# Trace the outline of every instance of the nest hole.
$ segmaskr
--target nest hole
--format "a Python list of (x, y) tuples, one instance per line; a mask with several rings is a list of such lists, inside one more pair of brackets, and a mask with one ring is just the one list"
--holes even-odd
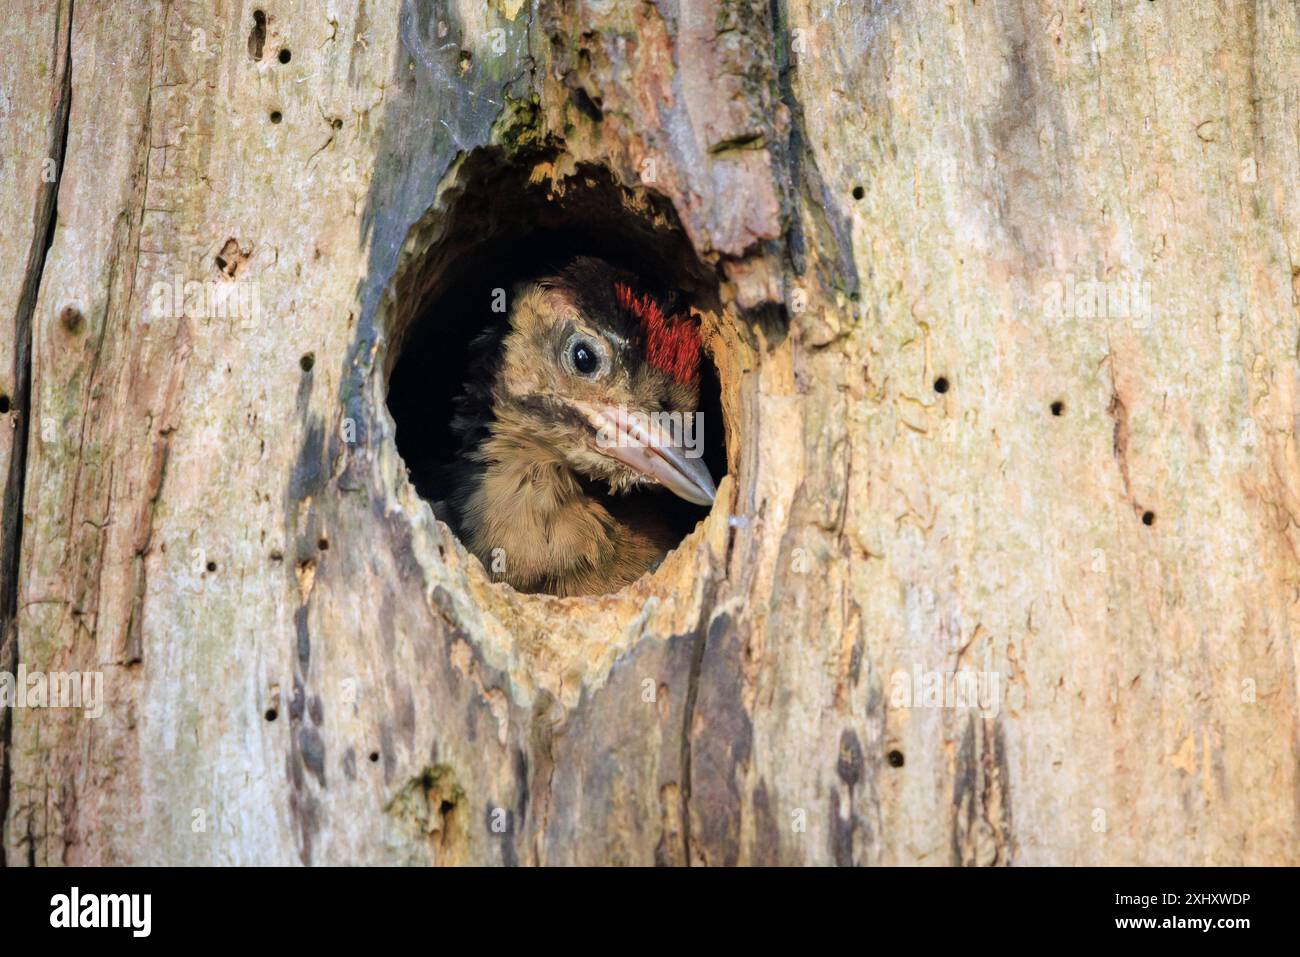
[[(552, 177), (560, 163), (545, 154), (509, 161), (497, 150), (479, 150), (468, 157), (434, 213), (414, 227), (407, 257), (394, 280), (386, 329), (390, 344), (385, 356), (388, 408), (395, 424), (396, 445), (414, 488), (463, 541), (464, 532), (450, 503), (458, 481), (456, 467), (466, 452), (464, 435), (452, 424), (467, 383), (474, 375), (475, 341), (487, 331), (505, 329), (516, 291), (533, 281), (555, 275), (579, 256), (595, 257), (635, 276), (642, 289), (673, 300), (675, 311), (723, 316), (716, 272), (699, 259), (669, 203), (647, 192), (623, 188), (601, 167), (581, 165), (564, 177)], [(727, 472), (728, 452), (720, 383), (706, 327), (700, 371), (699, 427), (703, 459), (716, 485)], [(660, 487), (629, 492), (619, 498), (652, 497), (655, 510), (671, 525), (674, 549), (711, 511), (679, 498)]]

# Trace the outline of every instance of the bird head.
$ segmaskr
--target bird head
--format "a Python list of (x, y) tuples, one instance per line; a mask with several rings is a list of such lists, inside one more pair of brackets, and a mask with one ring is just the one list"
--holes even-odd
[(702, 457), (702, 417), (698, 414), (700, 349), (698, 322), (686, 316), (669, 314), (661, 301), (638, 288), (635, 278), (597, 259), (581, 257), (553, 276), (525, 284), (516, 291), (491, 396), (497, 421), (509, 423), (511, 433), (550, 450), (581, 478), (606, 484), (615, 494), (656, 484), (695, 504), (711, 505), (717, 491)]

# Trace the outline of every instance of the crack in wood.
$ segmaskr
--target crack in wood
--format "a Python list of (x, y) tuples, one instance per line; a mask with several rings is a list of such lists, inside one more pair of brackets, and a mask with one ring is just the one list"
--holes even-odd
[[(52, 102), (49, 158), (53, 161), (55, 173), (53, 182), (42, 182), (36, 198), (31, 245), (20, 298), (13, 317), (15, 334), (13, 406), (15, 411), (15, 433), (0, 518), (0, 538), (4, 552), (0, 553), (0, 670), (12, 671), (19, 659), (17, 620), (20, 563), (23, 532), (22, 514), (26, 477), (27, 445), (30, 429), (31, 340), (34, 312), (49, 249), (52, 245), (57, 216), (57, 196), (66, 152), (72, 91), (71, 78), (71, 28), (73, 0), (58, 8), (55, 31), (62, 52), (56, 98)], [(5, 835), (9, 808), (12, 715), (9, 708), (0, 709), (0, 866), (6, 865)], [(34, 864), (35, 846), (29, 820), (27, 839), (29, 864)]]

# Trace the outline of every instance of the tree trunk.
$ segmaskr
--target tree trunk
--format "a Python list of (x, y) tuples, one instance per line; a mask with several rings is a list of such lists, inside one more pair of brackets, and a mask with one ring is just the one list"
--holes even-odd
[[(5, 861), (23, 863), (1297, 864), (1300, 451), (1296, 448), (1300, 274), (1300, 13), (1294, 3), (816, 2), (812, 0), (435, 0), (389, 4), (33, 1), (0, 28), (0, 281), (6, 294), (0, 353), (4, 672), (102, 674), (101, 708), (4, 708), (0, 798)], [(712, 513), (654, 573), (616, 595), (566, 600), (514, 593), (467, 553), (409, 482), (385, 399), (389, 374), (416, 324), (459, 320), (427, 309), (461, 265), (528, 221), (623, 239), (699, 292), (727, 430), (728, 473)]]

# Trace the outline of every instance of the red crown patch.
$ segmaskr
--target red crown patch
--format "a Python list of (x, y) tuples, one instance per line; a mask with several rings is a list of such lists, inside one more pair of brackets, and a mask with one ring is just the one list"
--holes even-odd
[(701, 344), (697, 325), (685, 316), (666, 317), (660, 306), (648, 295), (638, 296), (627, 284), (615, 283), (616, 300), (621, 308), (637, 318), (644, 337), (646, 357), (649, 363), (681, 384), (694, 388), (699, 385)]

